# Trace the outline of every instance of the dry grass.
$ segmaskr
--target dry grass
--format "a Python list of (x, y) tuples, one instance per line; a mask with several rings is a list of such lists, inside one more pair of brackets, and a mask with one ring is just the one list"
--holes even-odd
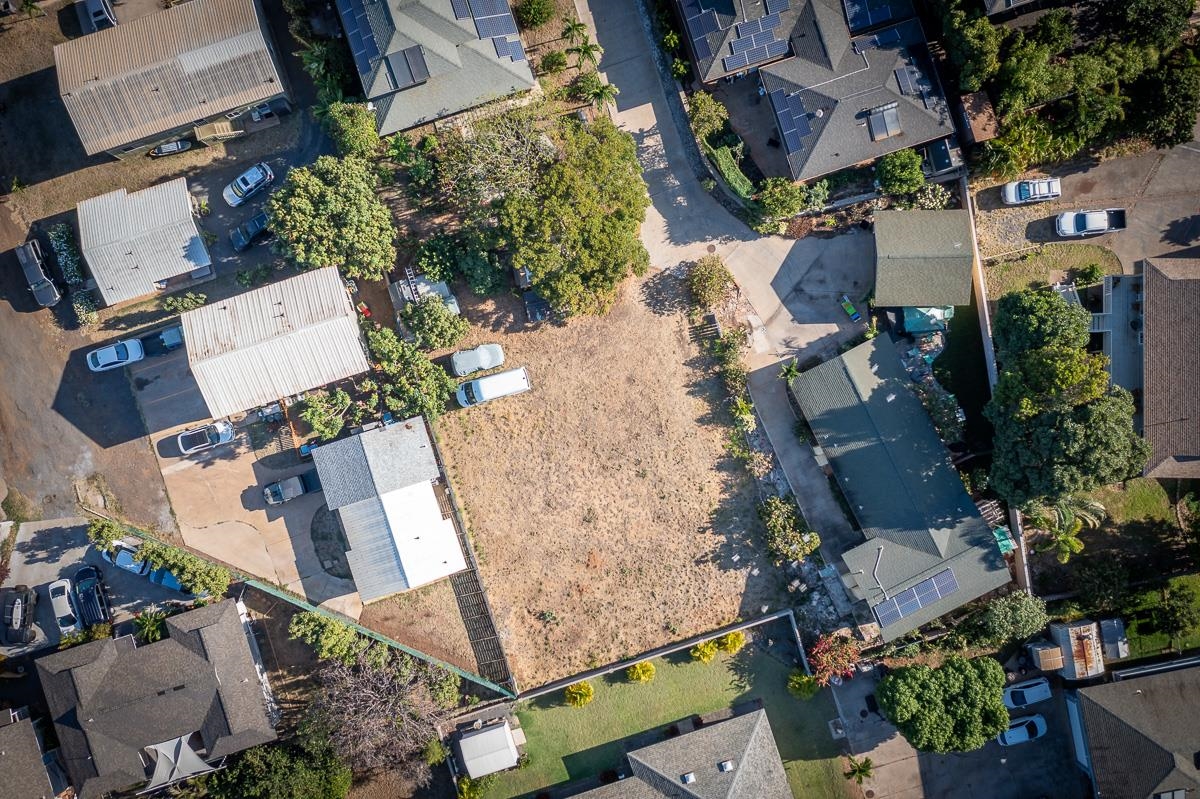
[(502, 335), (521, 308), (513, 296), (480, 302), (460, 297), (466, 316), (481, 326), (462, 347), (498, 340), (505, 347), (508, 367), (527, 366), (533, 391), (442, 417), (436, 426), (450, 476), (458, 491), (480, 560), (481, 572), (518, 685), (525, 689), (759, 612), (763, 604), (776, 608), (780, 579), (757, 547), (756, 487), (724, 454), (725, 416), (720, 387), (707, 369), (709, 360), (690, 339), (675, 287), (662, 274), (629, 285), (610, 315)]
[(465, 629), (462, 623), (453, 588), (449, 580), (441, 580), (432, 584), (365, 606), (359, 623), (431, 656), (453, 664), (473, 673), (478, 673), (478, 667)]

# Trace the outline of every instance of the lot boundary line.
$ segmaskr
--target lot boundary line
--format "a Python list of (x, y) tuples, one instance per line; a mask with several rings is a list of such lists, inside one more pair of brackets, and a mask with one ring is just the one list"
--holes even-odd
[(225, 568), (239, 581), (275, 597), (286, 601), (306, 611), (314, 612), (348, 625), (358, 633), (431, 664), (455, 673), (460, 677), (509, 699), (515, 698), (516, 694), (510, 689), (500, 686), (484, 677), (415, 649), (380, 633), (363, 626), (356, 621), (342, 614), (311, 604), (302, 598), (276, 586), (263, 582), (205, 554), (197, 552), (188, 547), (176, 545), (159, 539), (147, 532), (116, 519), (88, 508), (82, 508), (86, 514), (112, 521), (118, 524), (129, 533), (141, 539), (158, 543), (188, 552), (197, 557)]
[(613, 673), (627, 668), (637, 663), (673, 654), (701, 643), (733, 632), (744, 631), (757, 626), (786, 618), (791, 628), (805, 673), (812, 676), (793, 611), (789, 607), (748, 621), (736, 622), (676, 643), (668, 644), (613, 663), (570, 676), (559, 679), (517, 695), (517, 700), (522, 701), (533, 699), (564, 688), (569, 685)]

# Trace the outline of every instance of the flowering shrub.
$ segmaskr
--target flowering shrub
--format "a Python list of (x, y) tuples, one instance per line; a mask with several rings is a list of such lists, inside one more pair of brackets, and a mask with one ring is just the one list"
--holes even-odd
[(818, 685), (827, 686), (834, 677), (850, 677), (860, 654), (860, 644), (849, 636), (837, 635), (824, 635), (808, 650), (808, 661)]
[(72, 287), (82, 285), (84, 279), (80, 264), (80, 256), (76, 246), (72, 229), (66, 223), (60, 223), (49, 230), (49, 238), (64, 279)]
[(80, 328), (91, 328), (98, 324), (99, 319), (95, 302), (91, 292), (86, 290), (76, 290), (71, 295), (71, 302)]

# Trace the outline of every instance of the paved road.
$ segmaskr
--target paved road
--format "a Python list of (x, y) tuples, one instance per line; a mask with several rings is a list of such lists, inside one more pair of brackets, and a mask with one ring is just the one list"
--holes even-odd
[(608, 0), (593, 5), (592, 18), (599, 42), (605, 51), (599, 68), (618, 89), (616, 123), (634, 136), (652, 201), (641, 235), (654, 267), (665, 270), (715, 251), (726, 261), (758, 318), (749, 363), (754, 370), (749, 390), (807, 520), (831, 546), (856, 542), (862, 538), (850, 528), (823, 475), (812, 460), (810, 448), (797, 442), (792, 431), (796, 420), (781, 383), (773, 377), (778, 362), (797, 355), (802, 360), (829, 355), (861, 329), (848, 321), (836, 300), (844, 292), (859, 300), (869, 292), (873, 281), (874, 239), (868, 234), (851, 233), (831, 239), (792, 239), (758, 236), (703, 190), (671, 110), (655, 61), (638, 0)]

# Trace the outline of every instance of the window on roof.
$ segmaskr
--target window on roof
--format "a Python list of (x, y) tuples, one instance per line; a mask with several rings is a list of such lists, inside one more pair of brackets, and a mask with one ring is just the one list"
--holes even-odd
[(868, 116), (868, 124), (869, 132), (873, 141), (879, 141), (901, 134), (901, 128), (898, 113), (898, 103), (894, 102), (870, 109)]
[(1187, 799), (1187, 791), (1183, 789), (1177, 789), (1175, 790), (1161, 792), (1155, 795), (1155, 799)]

